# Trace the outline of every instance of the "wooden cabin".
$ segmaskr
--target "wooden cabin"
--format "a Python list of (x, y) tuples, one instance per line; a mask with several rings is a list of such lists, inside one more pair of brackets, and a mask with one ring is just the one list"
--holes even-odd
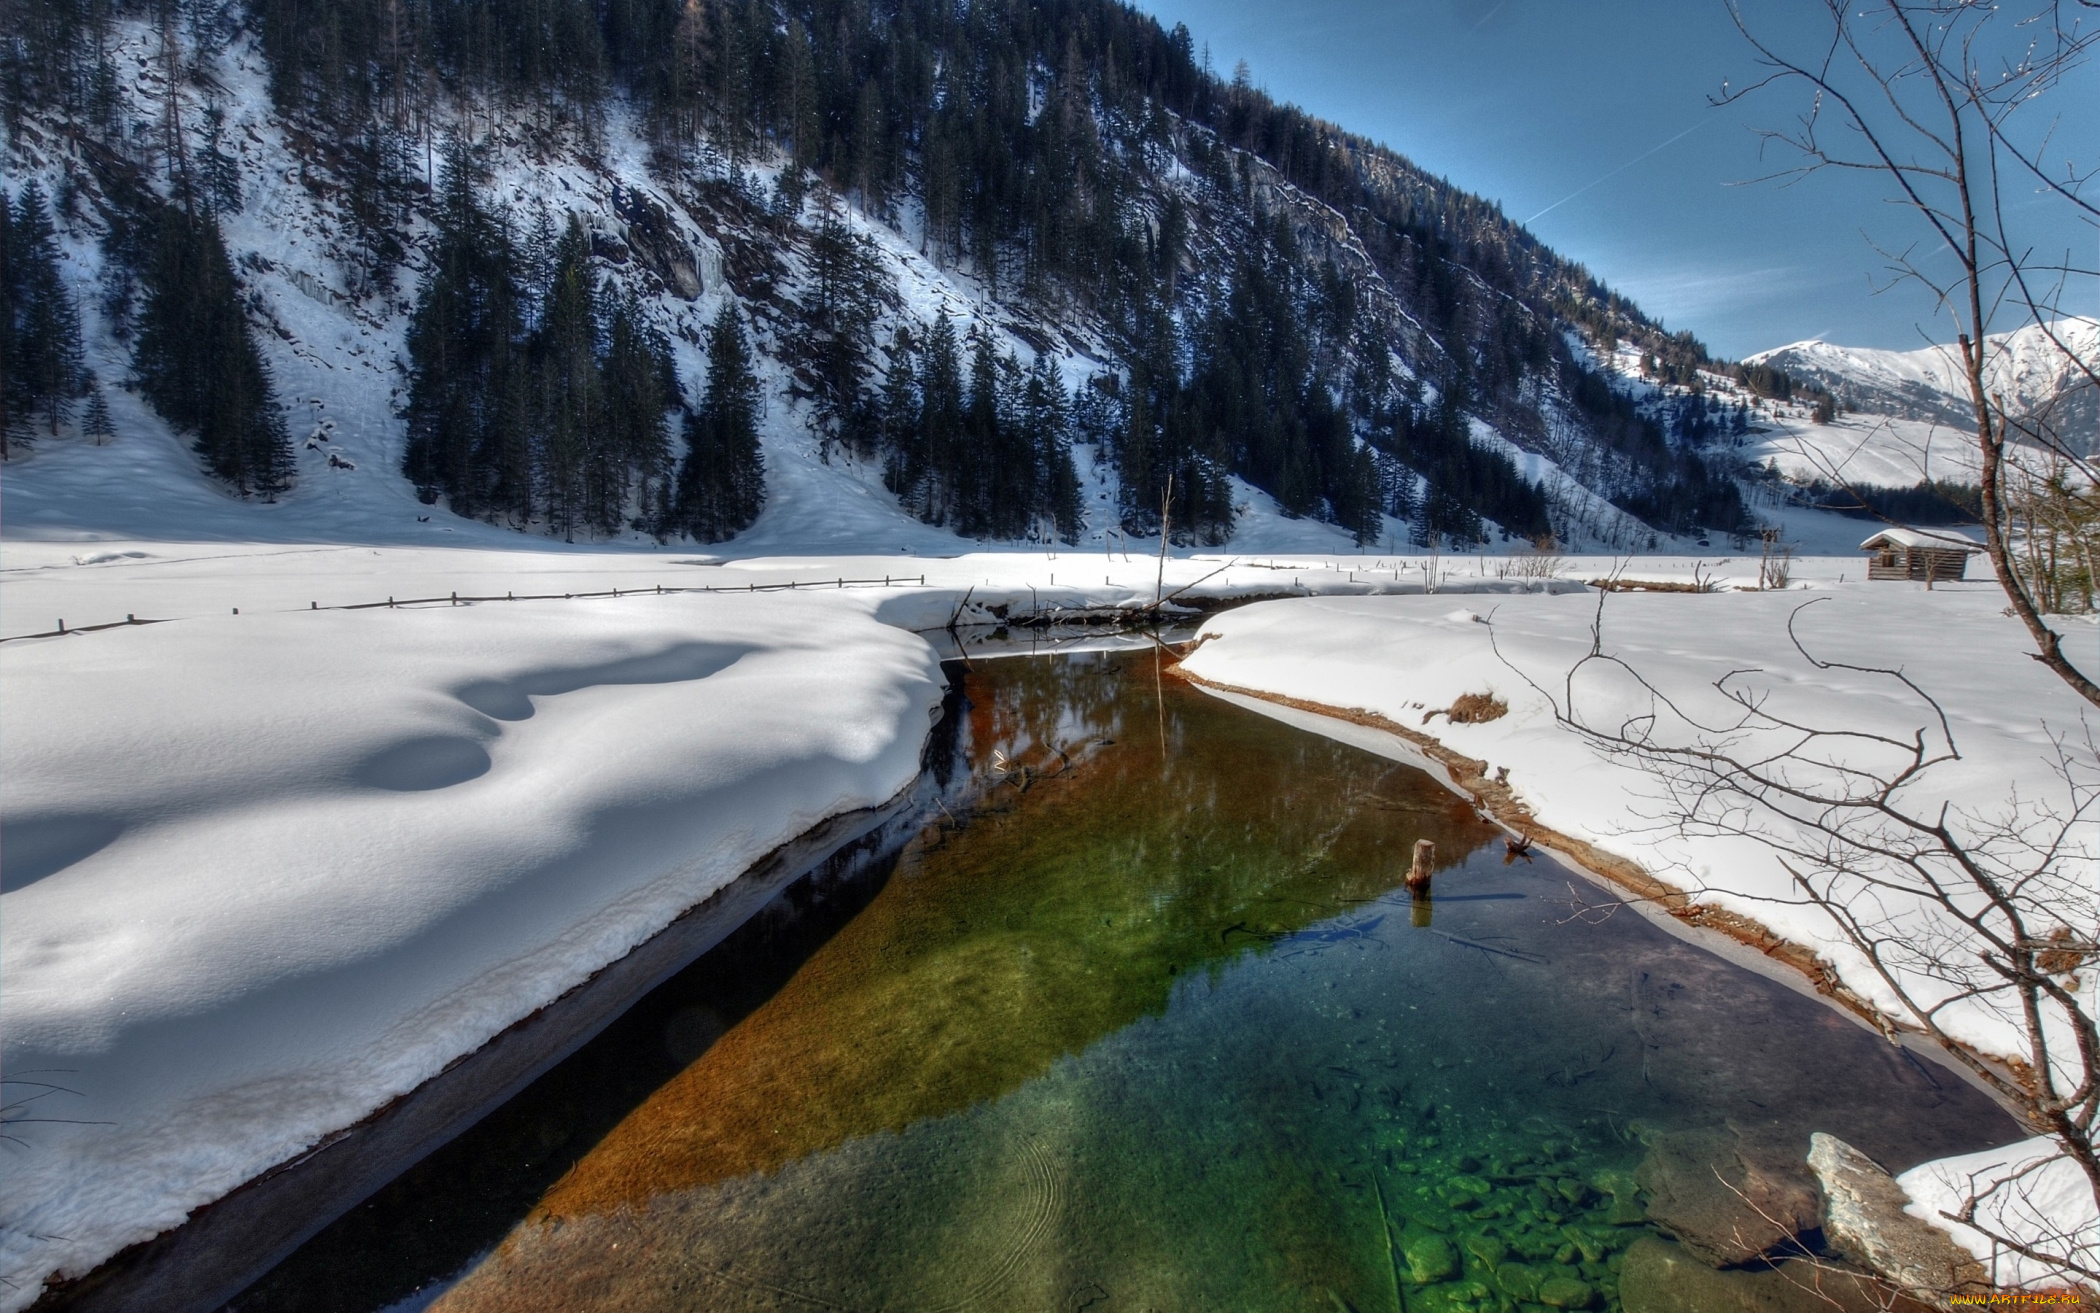
[(1888, 528), (1874, 535), (1861, 544), (1861, 550), (1872, 553), (1867, 570), (1869, 580), (1913, 580), (1927, 582), (1963, 579), (1969, 558), (1985, 550), (1977, 542), (1955, 531)]

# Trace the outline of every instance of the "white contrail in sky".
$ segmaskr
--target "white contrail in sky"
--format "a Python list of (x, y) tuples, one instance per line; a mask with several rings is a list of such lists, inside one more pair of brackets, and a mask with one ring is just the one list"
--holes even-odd
[(1576, 191), (1546, 207), (1522, 222), (1527, 226), (1543, 215), (1579, 197), (1603, 182), (1632, 167), (1703, 127), (1708, 120), (1702, 120), (1697, 123), (1647, 151), (1588, 183)]

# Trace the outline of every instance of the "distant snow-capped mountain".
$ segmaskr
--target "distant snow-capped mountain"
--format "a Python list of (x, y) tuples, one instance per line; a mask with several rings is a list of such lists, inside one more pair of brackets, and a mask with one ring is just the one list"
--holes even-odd
[[(1972, 424), (1969, 390), (1954, 346), (1931, 346), (1904, 352), (1843, 346), (1811, 339), (1753, 355), (1745, 362), (1768, 364), (1831, 391), (1848, 410), (1963, 426)], [(1988, 385), (2003, 396), (2016, 415), (2046, 415), (2078, 450), (2094, 451), (2096, 423), (2100, 423), (2100, 393), (2065, 354), (2065, 349), (2084, 362), (2100, 361), (2100, 319), (2073, 317), (2055, 321), (2047, 330), (2038, 324), (1989, 337)]]

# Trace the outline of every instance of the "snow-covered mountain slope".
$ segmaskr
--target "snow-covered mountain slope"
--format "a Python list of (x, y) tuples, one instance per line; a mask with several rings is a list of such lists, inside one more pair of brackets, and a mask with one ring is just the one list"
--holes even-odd
[[(97, 180), (62, 134), (26, 130), (14, 144), (29, 176), (55, 196), (70, 184), (86, 197), (60, 231), (65, 272), (83, 312), (90, 366), (105, 383), (118, 435), (105, 447), (63, 437), (17, 452), (0, 487), (0, 516), (10, 537), (204, 539), (546, 546), (545, 533), (522, 534), (422, 504), (403, 475), (406, 332), (420, 255), (391, 295), (352, 296), (343, 271), (348, 221), (313, 161), (299, 155), (267, 92), (268, 68), (253, 40), (243, 36), (214, 61), (227, 140), (238, 159), (243, 205), (219, 219), (247, 295), (246, 304), (291, 427), (298, 467), (292, 488), (272, 503), (240, 499), (206, 475), (183, 441), (129, 388), (131, 349), (102, 311), (108, 269), (101, 244), (110, 229)], [(582, 215), (590, 231), (616, 241), (630, 235), (614, 204), (615, 194), (645, 197), (681, 219), (676, 237), (700, 291), (668, 286), (632, 257), (603, 266), (610, 278), (645, 291), (654, 322), (667, 334), (685, 391), (696, 395), (706, 362), (699, 344), (706, 325), (735, 292), (724, 272), (724, 250), (753, 234), (702, 228), (717, 215), (662, 195), (631, 125), (614, 113), (606, 149), (595, 156), (539, 154), (521, 133), (498, 138), (492, 192), (519, 224), (543, 208)], [(766, 399), (760, 433), (768, 469), (768, 504), (738, 554), (782, 549), (961, 551), (968, 541), (903, 514), (876, 469), (820, 452), (808, 406), (790, 396), (793, 379), (778, 357), (780, 323), (760, 315), (758, 367)], [(925, 260), (902, 234), (850, 212), (847, 220), (876, 241), (901, 304), (896, 316), (928, 321), (939, 312), (999, 334), (1006, 347), (1029, 350), (985, 291)], [(157, 37), (144, 24), (124, 24), (118, 56), (146, 66)], [(1099, 463), (1081, 460), (1090, 508), (1106, 504)], [(594, 546), (650, 550), (659, 544), (639, 531)], [(417, 217), (404, 234), (414, 246), (430, 229)], [(146, 113), (151, 83), (132, 89)]]
[[(1765, 363), (1831, 391), (1848, 410), (1963, 427), (1973, 426), (1969, 388), (1952, 345), (1933, 345), (1906, 352), (1846, 347), (1810, 339), (1753, 355), (1745, 363)], [(2088, 363), (2100, 361), (2100, 320), (2073, 316), (2047, 326), (2031, 325), (1989, 337), (1987, 386), (2020, 415), (2048, 413), (2077, 449), (2092, 451), (2096, 419), (2100, 421), (2100, 394), (2066, 357), (2066, 352)]]
[(1886, 487), (1910, 487), (1922, 481), (1976, 482), (1980, 463), (1973, 432), (1941, 422), (1856, 413), (1841, 415), (1825, 425), (1801, 416), (1763, 417), (1741, 450), (1757, 465), (1776, 465), (1782, 474), (1795, 480)]
[[(393, 233), (407, 254), (391, 288), (369, 284), (339, 155), (272, 101), (270, 65), (254, 32), (238, 26), (185, 52), (195, 83), (176, 94), (175, 118), (199, 141), (209, 129), (230, 162), (240, 205), (218, 216), (297, 451), (293, 488), (271, 505), (230, 497), (132, 390), (131, 343), (106, 313), (113, 272), (104, 252), (123, 186), (166, 190), (150, 146), (111, 145), (60, 109), (28, 116), (6, 143), (11, 184), (36, 180), (58, 204), (64, 275), (82, 309), (88, 357), (115, 415), (117, 440), (98, 449), (64, 433), (9, 461), (0, 495), (11, 536), (496, 543), (517, 534), (419, 502), (403, 475), (406, 330), (433, 248), (430, 197), (438, 172), (427, 140)], [(468, 131), (485, 147), (489, 197), (516, 232), (577, 215), (591, 234), (597, 275), (641, 296), (646, 316), (669, 340), (686, 402), (696, 401), (704, 372), (703, 331), (725, 304), (736, 303), (752, 322), (769, 493), (765, 514), (726, 550), (736, 554), (787, 550), (952, 552), (986, 545), (917, 521), (883, 485), (879, 467), (827, 445), (791, 340), (812, 285), (809, 238), (826, 212), (871, 244), (884, 293), (873, 335), (879, 351), (905, 329), (922, 341), (935, 315), (948, 314), (962, 336), (978, 330), (1025, 364), (1049, 354), (1069, 385), (1128, 374), (1104, 311), (985, 277), (975, 259), (942, 258), (914, 195), (867, 213), (853, 196), (821, 187), (790, 217), (777, 210), (783, 152), (763, 150), (732, 165), (703, 147), (697, 168), (666, 172), (634, 105), (612, 94), (594, 130), (571, 137), (459, 106), (429, 136)], [(1355, 313), (1389, 326), (1378, 369), (1426, 406), (1439, 402), (1436, 375), (1459, 343), (1416, 317), (1427, 279), (1409, 268), (1405, 235), (1381, 229), (1375, 252), (1353, 220), (1295, 183), (1257, 153), (1223, 143), (1209, 127), (1170, 118), (1129, 203), (1133, 231), (1157, 235), (1170, 210), (1187, 224), (1181, 315), (1227, 281), (1249, 245), (1285, 228), (1307, 271), (1351, 279)], [(1543, 489), (1561, 543), (1605, 550), (1667, 549), (1678, 541), (1621, 508), (1671, 478), (1672, 453), (1619, 449), (1567, 394), (1551, 360), (1459, 428)], [(1320, 510), (1287, 514), (1269, 492), (1234, 481), (1235, 548), (1324, 551), (1341, 541)], [(163, 123), (170, 97), (159, 75), (161, 33), (142, 21), (113, 23), (108, 58), (140, 74), (117, 89), (132, 122)], [(1128, 515), (1109, 453), (1081, 446), (1085, 544), (1120, 535)], [(1461, 291), (1534, 324), (1552, 322), (1550, 309), (1514, 303), (1453, 255), (1439, 256)], [(1427, 183), (1356, 152), (1370, 186), (1420, 191)], [(1387, 486), (1427, 495), (1428, 478), (1381, 455)], [(1199, 160), (1227, 159), (1239, 191), (1191, 169)], [(1373, 540), (1406, 543), (1417, 527), (1388, 516)], [(658, 544), (639, 529), (597, 543), (647, 551)]]

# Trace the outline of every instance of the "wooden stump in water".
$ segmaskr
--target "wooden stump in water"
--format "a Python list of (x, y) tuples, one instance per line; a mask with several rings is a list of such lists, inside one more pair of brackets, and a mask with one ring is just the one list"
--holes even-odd
[(1414, 845), (1412, 864), (1405, 883), (1410, 890), (1425, 891), (1430, 887), (1435, 856), (1435, 846), (1432, 840), (1420, 839)]
[(1411, 925), (1416, 928), (1427, 928), (1433, 924), (1433, 900), (1427, 887), (1423, 886), (1412, 891), (1411, 898)]

